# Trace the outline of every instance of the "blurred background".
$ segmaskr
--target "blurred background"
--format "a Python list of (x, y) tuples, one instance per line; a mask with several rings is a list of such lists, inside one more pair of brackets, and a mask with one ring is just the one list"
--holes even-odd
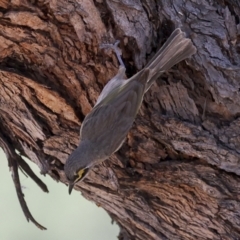
[(0, 174), (1, 178), (0, 197), (0, 240), (25, 240), (29, 239), (40, 240), (64, 240), (68, 239), (87, 240), (113, 240), (118, 238), (119, 228), (116, 224), (111, 225), (111, 220), (108, 214), (101, 208), (83, 198), (79, 192), (73, 190), (71, 195), (68, 194), (68, 188), (64, 184), (55, 182), (52, 178), (39, 174), (39, 168), (29, 160), (28, 163), (32, 169), (44, 182), (48, 187), (49, 193), (45, 193), (29, 178), (25, 176), (19, 171), (21, 179), (21, 183), (28, 207), (34, 218), (42, 225), (48, 229), (44, 231), (39, 230), (33, 223), (27, 221), (22, 211), (16, 194), (15, 189), (4, 152), (0, 149), (0, 159), (1, 163)]

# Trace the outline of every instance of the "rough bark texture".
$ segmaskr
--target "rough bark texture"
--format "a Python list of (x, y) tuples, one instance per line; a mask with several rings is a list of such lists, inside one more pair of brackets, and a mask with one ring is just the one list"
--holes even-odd
[[(240, 233), (240, 117), (240, 18), (240, 5), (238, 0), (159, 1), (141, 0), (75, 0), (70, 1), (60, 0), (39, 1), (15, 0), (0, 0), (0, 145), (7, 154), (19, 198), (27, 218), (34, 221), (27, 207), (21, 192), (20, 184), (17, 180), (18, 168), (22, 169), (30, 175), (44, 191), (48, 191), (46, 187), (26, 165), (21, 156), (26, 156), (38, 165), (42, 173), (51, 175), (54, 179), (66, 183), (63, 166), (68, 156), (78, 143), (80, 126), (84, 117), (91, 109), (104, 85), (116, 72), (119, 66), (113, 52), (100, 49), (100, 43), (121, 40), (124, 61), (127, 66), (129, 77), (141, 68), (176, 27), (180, 27), (192, 40), (199, 51), (192, 58), (177, 65), (161, 77), (145, 96), (143, 105), (123, 147), (104, 164), (95, 167), (87, 179), (76, 187), (87, 198), (104, 208), (121, 227), (120, 239), (240, 239)], [(19, 151), (20, 155), (15, 153), (15, 149)]]

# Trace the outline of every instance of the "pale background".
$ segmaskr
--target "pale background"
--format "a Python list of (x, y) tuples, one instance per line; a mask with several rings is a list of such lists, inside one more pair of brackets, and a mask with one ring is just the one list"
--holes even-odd
[(34, 171), (44, 182), (48, 187), (49, 193), (45, 193), (29, 178), (25, 176), (19, 171), (24, 194), (29, 208), (34, 218), (42, 225), (48, 229), (44, 231), (39, 230), (33, 223), (27, 221), (21, 209), (12, 180), (11, 173), (9, 170), (7, 160), (1, 148), (0, 151), (0, 159), (1, 163), (0, 174), (1, 178), (0, 185), (0, 240), (27, 240), (31, 239), (38, 240), (86, 240), (116, 240), (120, 229), (116, 224), (112, 225), (109, 215), (101, 208), (83, 198), (79, 192), (73, 190), (72, 194), (68, 196), (68, 188), (64, 184), (56, 182), (48, 176), (45, 177), (39, 174), (39, 170), (37, 166), (29, 161), (28, 163)]

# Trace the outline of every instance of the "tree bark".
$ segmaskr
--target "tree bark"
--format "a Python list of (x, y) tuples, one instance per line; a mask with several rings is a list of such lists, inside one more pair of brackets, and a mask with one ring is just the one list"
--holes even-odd
[(37, 1), (0, 0), (0, 145), (7, 155), (20, 202), (27, 218), (43, 229), (33, 218), (24, 200), (18, 176), (18, 169), (24, 170), (46, 193), (47, 187), (31, 170), (22, 158), (24, 155), (37, 164), (43, 174), (48, 174), (56, 180), (66, 184), (63, 166), (68, 156), (78, 145), (80, 127), (85, 115), (90, 111), (105, 84), (116, 74), (118, 67), (117, 59), (112, 52), (100, 48), (101, 43), (112, 43), (119, 38), (128, 77), (132, 75), (142, 68), (175, 28), (180, 27), (192, 40), (198, 51), (192, 58), (182, 62), (163, 75), (146, 94), (140, 111), (123, 147), (113, 156), (103, 164), (96, 166), (85, 180), (75, 187), (87, 198), (105, 209), (121, 228), (119, 239), (240, 239), (240, 137), (240, 93), (240, 5), (238, 1), (231, 0), (221, 1), (201, 0), (197, 1), (183, 0), (174, 1), (164, 0), (155, 1), (141, 0), (87, 0), (65, 1), (61, 0)]

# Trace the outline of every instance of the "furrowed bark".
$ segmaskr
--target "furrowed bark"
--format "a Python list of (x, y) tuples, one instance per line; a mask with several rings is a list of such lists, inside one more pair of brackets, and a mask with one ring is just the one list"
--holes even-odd
[(94, 168), (84, 182), (75, 187), (87, 198), (105, 209), (121, 228), (119, 239), (238, 239), (240, 235), (240, 189), (239, 185), (240, 165), (239, 117), (240, 109), (239, 81), (240, 77), (240, 6), (238, 1), (165, 1), (114, 1), (110, 0), (98, 1), (85, 0), (81, 1), (16, 1), (0, 0), (0, 145), (7, 155), (20, 202), (27, 218), (43, 229), (33, 218), (24, 200), (18, 176), (18, 167), (31, 177), (43, 191), (47, 192), (47, 187), (35, 175), (20, 156), (25, 156), (38, 165), (41, 172), (63, 183), (68, 183), (62, 169), (68, 156), (78, 144), (80, 127), (85, 115), (90, 111), (105, 84), (117, 73), (118, 63), (112, 51), (101, 49), (100, 45), (104, 43), (113, 43), (119, 39), (128, 77), (132, 75), (142, 68), (175, 28), (180, 27), (192, 40), (198, 51), (192, 58), (178, 64), (162, 76), (147, 93), (134, 125), (121, 149), (105, 163)]

